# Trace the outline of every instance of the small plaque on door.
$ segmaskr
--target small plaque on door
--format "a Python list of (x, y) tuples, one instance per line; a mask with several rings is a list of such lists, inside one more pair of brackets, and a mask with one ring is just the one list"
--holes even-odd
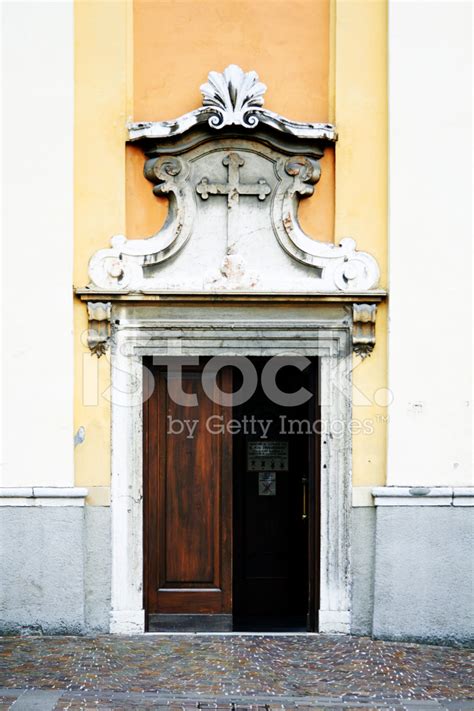
[(259, 496), (276, 496), (276, 472), (259, 472), (258, 479), (258, 490)]
[(247, 471), (259, 471), (268, 469), (276, 471), (284, 471), (288, 470), (288, 442), (282, 441), (249, 441), (247, 444)]

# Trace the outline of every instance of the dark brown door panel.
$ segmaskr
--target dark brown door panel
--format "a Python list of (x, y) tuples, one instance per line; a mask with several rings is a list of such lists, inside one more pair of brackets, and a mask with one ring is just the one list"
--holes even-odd
[[(184, 392), (197, 395), (199, 406), (191, 407), (175, 403), (168, 393), (169, 374), (165, 368), (154, 368), (155, 390), (144, 407), (145, 481), (144, 535), (145, 541), (145, 607), (149, 615), (232, 614), (232, 526), (231, 503), (232, 474), (231, 467), (231, 438), (228, 433), (214, 434), (207, 425), (210, 417), (219, 417), (223, 424), (232, 412), (206, 396), (202, 387), (201, 367), (183, 368), (182, 384)], [(223, 368), (218, 375), (217, 386), (224, 390), (230, 390), (231, 369)]]

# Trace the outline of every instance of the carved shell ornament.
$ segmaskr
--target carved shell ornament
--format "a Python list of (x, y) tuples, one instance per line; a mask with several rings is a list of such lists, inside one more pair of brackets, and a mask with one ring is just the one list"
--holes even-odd
[(222, 74), (214, 71), (209, 73), (208, 82), (200, 86), (203, 99), (203, 105), (212, 107), (218, 112), (209, 118), (209, 125), (217, 128), (224, 125), (239, 124), (252, 128), (258, 124), (258, 117), (254, 110), (262, 107), (264, 102), (263, 96), (267, 88), (260, 80), (255, 70), (246, 73), (236, 65), (229, 65)]
[[(264, 108), (265, 87), (255, 71), (245, 72), (237, 65), (230, 65), (222, 73), (210, 71), (207, 82), (201, 85), (202, 106), (172, 121), (134, 123), (128, 126), (130, 141), (137, 142), (146, 155), (145, 176), (153, 185), (154, 194), (168, 199), (168, 216), (160, 231), (148, 238), (131, 240), (122, 235), (113, 236), (111, 247), (94, 253), (89, 263), (90, 290), (110, 292), (221, 291), (243, 290), (260, 292), (363, 293), (376, 289), (379, 277), (378, 262), (369, 254), (358, 250), (354, 240), (346, 237), (337, 244), (316, 241), (304, 232), (298, 222), (298, 202), (311, 196), (321, 174), (320, 160), (326, 147), (337, 140), (336, 129), (330, 124), (294, 122)], [(224, 198), (227, 202), (226, 214), (222, 210)]]
[(179, 136), (204, 123), (215, 129), (219, 129), (228, 126), (239, 126), (249, 129), (255, 129), (259, 123), (294, 137), (325, 140), (331, 142), (336, 140), (337, 136), (334, 126), (330, 124), (292, 121), (276, 113), (263, 108), (266, 85), (260, 82), (258, 74), (254, 71), (244, 72), (238, 65), (230, 65), (221, 73), (212, 70), (208, 76), (208, 81), (200, 87), (203, 99), (201, 107), (170, 121), (154, 122), (140, 122), (128, 124), (130, 141)]

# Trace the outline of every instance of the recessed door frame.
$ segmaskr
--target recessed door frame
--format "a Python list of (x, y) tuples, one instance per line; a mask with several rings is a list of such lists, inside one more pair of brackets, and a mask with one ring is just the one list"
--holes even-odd
[(144, 307), (119, 302), (113, 305), (112, 323), (111, 364), (112, 451), (111, 455), (112, 575), (110, 631), (114, 633), (142, 633), (145, 628), (145, 615), (143, 607), (143, 454), (142, 429), (143, 395), (148, 386), (147, 372), (143, 366), (143, 356), (176, 356), (297, 355), (318, 356), (320, 365), (320, 412), (324, 430), (321, 439), (320, 464), (321, 477), (320, 562), (320, 599), (318, 631), (328, 633), (350, 633), (350, 566), (351, 414), (352, 382), (351, 317), (344, 305), (295, 304), (282, 306), (277, 304), (253, 305), (182, 304)]

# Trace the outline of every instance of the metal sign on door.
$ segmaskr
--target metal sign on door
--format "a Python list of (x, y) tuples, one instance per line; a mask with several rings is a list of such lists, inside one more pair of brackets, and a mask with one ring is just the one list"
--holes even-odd
[(247, 445), (247, 471), (260, 471), (264, 470), (283, 471), (288, 470), (288, 442), (282, 441), (250, 441)]
[(259, 472), (258, 479), (258, 492), (259, 496), (276, 496), (276, 472)]

